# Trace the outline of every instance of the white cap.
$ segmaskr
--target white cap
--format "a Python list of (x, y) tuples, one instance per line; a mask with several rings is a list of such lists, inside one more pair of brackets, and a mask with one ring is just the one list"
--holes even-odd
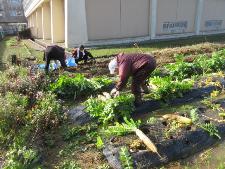
[(115, 57), (113, 60), (111, 60), (108, 66), (110, 73), (110, 74), (114, 74), (115, 73), (115, 69), (116, 69), (118, 65), (117, 66), (117, 61)]

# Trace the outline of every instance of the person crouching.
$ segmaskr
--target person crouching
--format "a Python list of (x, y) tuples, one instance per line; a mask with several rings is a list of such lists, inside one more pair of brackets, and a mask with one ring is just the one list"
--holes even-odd
[(87, 61), (91, 59), (94, 60), (94, 58), (90, 52), (86, 50), (85, 49), (83, 45), (82, 45), (78, 48), (74, 48), (72, 51), (72, 55), (75, 59), (75, 61), (78, 65), (80, 61), (84, 61), (85, 65), (87, 62)]
[(51, 45), (53, 46), (47, 46), (47, 47), (44, 53), (44, 58), (42, 59), (46, 61), (45, 70), (47, 74), (49, 70), (49, 65), (51, 60), (55, 60), (54, 61), (58, 60), (60, 63), (62, 67), (62, 68), (66, 68), (67, 67), (66, 63), (65, 59), (66, 61), (65, 49), (61, 47), (56, 45)]
[(117, 68), (118, 68), (119, 74), (119, 80), (115, 87), (111, 92), (111, 94), (116, 96), (120, 94), (119, 93), (126, 85), (129, 77), (131, 76), (132, 78), (131, 90), (135, 97), (135, 103), (134, 101), (135, 106), (139, 106), (142, 102), (141, 89), (142, 88), (145, 93), (149, 93), (148, 88), (146, 84), (146, 81), (149, 77), (151, 73), (155, 70), (156, 66), (156, 61), (151, 55), (135, 53), (133, 54), (126, 54), (120, 53), (120, 54), (116, 56), (113, 60), (111, 60), (108, 66), (110, 71), (110, 74), (114, 74), (116, 69)]

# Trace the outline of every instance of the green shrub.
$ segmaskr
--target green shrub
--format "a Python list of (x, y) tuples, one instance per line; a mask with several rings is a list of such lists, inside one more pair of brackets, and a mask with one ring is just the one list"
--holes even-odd
[(27, 97), (9, 92), (4, 96), (0, 95), (0, 138), (0, 142), (8, 140), (10, 140), (12, 135), (16, 134), (16, 133), (20, 128), (26, 124), (26, 122), (27, 114), (26, 109), (28, 105), (28, 101)]
[(225, 66), (224, 62), (225, 58), (225, 50), (220, 50), (222, 51), (215, 52), (213, 53), (211, 58), (208, 62), (209, 68), (211, 71), (212, 72), (217, 72), (223, 70), (225, 70)]
[(16, 38), (12, 38), (4, 40), (6, 41), (6, 46), (8, 47), (12, 46), (17, 45), (17, 41)]
[(54, 128), (58, 126), (61, 120), (62, 122), (63, 118), (63, 114), (62, 107), (61, 103), (57, 100), (55, 95), (50, 92), (48, 93), (41, 93), (36, 103), (31, 112), (32, 113), (31, 115), (32, 119), (31, 120), (31, 124), (36, 131), (37, 132), (43, 132), (48, 129)]
[(13, 145), (7, 153), (6, 156), (5, 162), (3, 168), (4, 169), (37, 169), (39, 168), (37, 162), (38, 164), (39, 158), (37, 151), (27, 148), (26, 146), (22, 147), (14, 145)]
[(39, 90), (43, 90), (48, 86), (49, 80), (43, 73), (38, 73), (34, 76), (30, 77), (29, 70), (25, 68), (15, 67), (11, 67), (10, 69), (5, 71), (6, 72), (0, 72), (0, 82), (1, 80), (0, 89), (0, 93), (5, 93), (8, 91), (24, 94), (30, 95), (30, 94), (34, 93)]
[(70, 160), (66, 160), (62, 162), (61, 162), (59, 166), (56, 167), (56, 169), (81, 169), (78, 164), (74, 161)]

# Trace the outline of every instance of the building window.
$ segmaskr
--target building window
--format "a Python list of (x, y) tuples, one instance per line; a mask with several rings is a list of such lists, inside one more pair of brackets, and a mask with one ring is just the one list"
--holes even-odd
[(21, 3), (21, 0), (11, 0), (11, 3)]
[(17, 11), (17, 16), (23, 16), (23, 13), (21, 11)]
[(10, 11), (10, 16), (17, 16), (17, 12), (15, 11)]

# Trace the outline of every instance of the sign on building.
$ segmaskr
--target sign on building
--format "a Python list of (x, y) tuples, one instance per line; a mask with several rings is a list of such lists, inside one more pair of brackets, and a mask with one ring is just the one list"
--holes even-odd
[(186, 21), (179, 21), (175, 22), (164, 22), (162, 26), (162, 29), (163, 33), (183, 33), (187, 30), (188, 26), (188, 22)]
[(205, 22), (205, 26), (206, 30), (218, 30), (222, 29), (222, 26), (223, 20), (206, 20)]

